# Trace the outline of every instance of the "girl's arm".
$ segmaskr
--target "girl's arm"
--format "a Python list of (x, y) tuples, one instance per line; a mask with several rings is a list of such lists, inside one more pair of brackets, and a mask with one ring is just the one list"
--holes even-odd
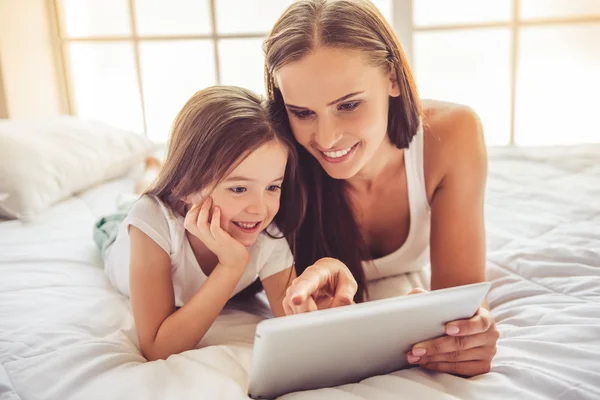
[(283, 301), (286, 296), (287, 290), (291, 283), (296, 277), (295, 269), (291, 265), (291, 267), (267, 277), (261, 281), (269, 301), (272, 312), (275, 317), (286, 316), (283, 305)]
[(170, 355), (193, 349), (204, 336), (230, 298), (245, 269), (233, 266), (218, 264), (206, 281), (188, 302), (177, 311), (175, 307), (170, 257), (158, 244), (136, 227), (130, 226), (129, 231), (131, 246), (130, 275), (130, 294), (133, 313), (142, 353), (150, 361), (168, 358)]

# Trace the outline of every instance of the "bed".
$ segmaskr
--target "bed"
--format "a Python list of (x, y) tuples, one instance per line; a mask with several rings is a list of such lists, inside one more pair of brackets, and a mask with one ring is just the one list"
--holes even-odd
[[(488, 298), (501, 334), (491, 373), (469, 379), (412, 368), (338, 387), (287, 394), (280, 399), (435, 399), (600, 399), (600, 145), (557, 148), (496, 148), (489, 151), (490, 166), (486, 205), (488, 253), (487, 275), (493, 286)], [(270, 314), (262, 295), (248, 302), (228, 305), (196, 350), (172, 356), (167, 361), (145, 362), (139, 351), (129, 301), (111, 288), (104, 276), (99, 255), (92, 240), (92, 225), (99, 216), (113, 209), (117, 195), (132, 191), (132, 178), (120, 178), (89, 189), (56, 204), (32, 222), (0, 221), (0, 399), (186, 399), (246, 399), (255, 325)], [(404, 275), (373, 282), (370, 289), (377, 298), (398, 295), (426, 281), (426, 271), (421, 274)]]

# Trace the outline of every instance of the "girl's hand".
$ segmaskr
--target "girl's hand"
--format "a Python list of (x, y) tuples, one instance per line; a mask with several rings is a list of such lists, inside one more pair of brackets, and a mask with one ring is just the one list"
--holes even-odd
[(343, 263), (336, 259), (330, 258), (322, 258), (314, 264), (306, 269), (300, 276), (295, 279), (288, 288), (283, 303), (284, 310), (286, 315), (297, 314), (326, 308), (330, 308), (352, 304), (358, 287), (357, 283), (349, 269)]
[[(493, 316), (487, 309), (480, 307), (474, 316), (467, 320), (450, 321), (446, 326), (446, 335), (432, 340), (422, 342), (414, 345), (411, 351), (406, 354), (408, 362), (432, 370), (470, 377), (489, 372), (492, 360), (496, 353), (496, 346), (499, 335)], [(413, 289), (409, 294), (425, 292), (421, 289)]]
[(212, 204), (212, 200), (209, 196), (200, 204), (194, 204), (187, 213), (185, 217), (184, 224), (185, 229), (202, 241), (207, 248), (217, 256), (220, 264), (230, 267), (244, 269), (249, 261), (249, 252), (245, 246), (233, 238), (221, 228), (220, 221), (220, 211), (219, 207), (214, 207), (212, 211), (212, 219), (209, 214)]

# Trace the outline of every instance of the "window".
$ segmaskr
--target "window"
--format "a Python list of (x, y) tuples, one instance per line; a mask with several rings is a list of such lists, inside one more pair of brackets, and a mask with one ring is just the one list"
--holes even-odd
[(418, 87), (423, 98), (435, 98), (467, 104), (475, 109), (482, 117), (488, 145), (518, 144), (523, 145), (546, 145), (600, 142), (600, 119), (596, 117), (600, 104), (600, 0), (412, 0), (413, 30), (412, 61)]
[[(71, 112), (86, 118), (98, 119), (116, 126), (146, 134), (155, 142), (164, 142), (168, 139), (171, 125), (178, 111), (194, 92), (210, 85), (219, 84), (244, 86), (258, 93), (264, 94), (263, 62), (262, 43), (272, 25), (292, 0), (55, 0), (54, 4), (68, 88), (69, 105)], [(377, 0), (377, 4), (389, 19), (392, 0)]]
[[(421, 97), (464, 103), (475, 109), (482, 118), (488, 145), (549, 145), (600, 141), (600, 120), (595, 116), (600, 99), (600, 0), (373, 0), (395, 29), (411, 62)], [(274, 22), (292, 0), (54, 0), (71, 112), (82, 116), (101, 120), (123, 128), (143, 132), (157, 142), (166, 142), (175, 114), (194, 92), (212, 84), (240, 85), (264, 94), (262, 43)]]

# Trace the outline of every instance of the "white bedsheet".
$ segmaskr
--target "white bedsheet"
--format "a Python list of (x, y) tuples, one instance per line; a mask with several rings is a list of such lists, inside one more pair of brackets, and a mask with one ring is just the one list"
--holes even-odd
[[(600, 146), (542, 149), (491, 149), (486, 214), (489, 260), (488, 277), (494, 284), (488, 297), (501, 334), (491, 373), (468, 379), (413, 368), (335, 388), (288, 394), (281, 399), (294, 400), (322, 398), (327, 400), (376, 399), (596, 399), (600, 398)], [(225, 310), (197, 349), (149, 364), (140, 356), (128, 301), (112, 289), (103, 276), (99, 256), (91, 238), (92, 225), (98, 216), (113, 209), (116, 194), (131, 191), (132, 181), (120, 180), (97, 187), (56, 205), (34, 223), (0, 222), (0, 399), (210, 399), (245, 399), (255, 325), (269, 310), (260, 300), (248, 305), (233, 305)], [(424, 275), (414, 274), (377, 281), (371, 287), (377, 298), (400, 294), (423, 282)]]

